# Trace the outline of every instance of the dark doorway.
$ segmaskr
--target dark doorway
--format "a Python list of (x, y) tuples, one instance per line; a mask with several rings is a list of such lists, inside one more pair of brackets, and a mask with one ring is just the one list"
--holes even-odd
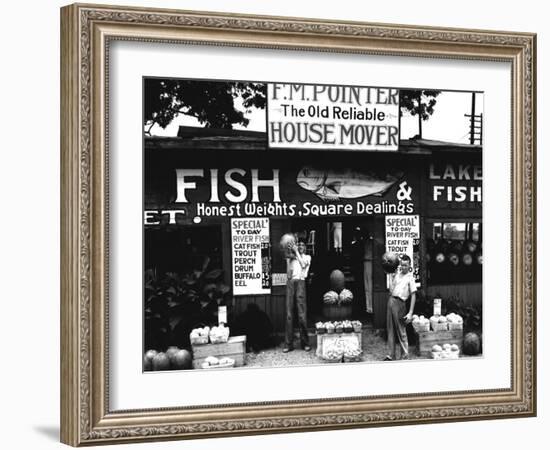
[[(307, 242), (307, 252), (312, 258), (310, 272), (306, 282), (307, 292), (308, 320), (310, 324), (323, 319), (322, 312), (322, 295), (330, 289), (330, 273), (336, 269), (341, 270), (345, 275), (346, 288), (351, 290), (354, 296), (353, 305), (353, 318), (364, 321), (370, 318), (367, 309), (367, 295), (370, 295), (372, 306), (372, 262), (367, 259), (372, 259), (373, 237), (373, 217), (336, 217), (334, 218), (300, 219), (293, 220), (291, 224), (291, 231)], [(365, 279), (370, 282), (370, 287), (365, 288)]]

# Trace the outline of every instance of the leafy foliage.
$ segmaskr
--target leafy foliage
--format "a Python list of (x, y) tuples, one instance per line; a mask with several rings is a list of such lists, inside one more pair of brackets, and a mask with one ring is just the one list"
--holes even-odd
[(421, 119), (425, 121), (434, 113), (434, 108), (437, 102), (436, 99), (442, 91), (436, 90), (400, 90), (400, 102), (401, 112), (407, 111), (414, 116), (420, 115)]
[(152, 349), (163, 351), (169, 346), (173, 345), (182, 348), (189, 348), (189, 335), (192, 329), (201, 326), (217, 324), (217, 311), (219, 305), (225, 304), (230, 288), (222, 282), (223, 271), (221, 269), (197, 270), (181, 275), (176, 273), (165, 273), (159, 276), (153, 269), (145, 271), (145, 331), (144, 350)]
[(231, 129), (235, 123), (246, 127), (249, 122), (242, 111), (235, 109), (235, 99), (241, 98), (243, 107), (247, 110), (254, 108), (266, 108), (266, 84), (262, 83), (242, 82), (226, 82), (168, 79), (146, 79), (144, 83), (144, 125), (148, 128), (147, 133), (156, 124), (163, 128), (167, 127), (178, 115), (182, 114), (194, 117), (207, 128)]

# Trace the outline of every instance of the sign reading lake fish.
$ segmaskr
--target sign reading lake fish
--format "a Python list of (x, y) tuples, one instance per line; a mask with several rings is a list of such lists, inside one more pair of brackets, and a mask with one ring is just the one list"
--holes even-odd
[(243, 218), (241, 219), (231, 219), (231, 235), (233, 282), (233, 295), (250, 295), (269, 294), (271, 290), (271, 263), (269, 237), (269, 218)]
[(370, 150), (397, 151), (399, 142), (399, 90), (394, 88), (327, 85), (315, 85), (288, 83), (268, 83), (268, 140), (270, 148), (285, 148)]

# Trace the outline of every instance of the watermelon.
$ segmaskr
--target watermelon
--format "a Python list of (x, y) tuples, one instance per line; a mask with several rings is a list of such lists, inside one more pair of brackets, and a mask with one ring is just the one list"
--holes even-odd
[(481, 353), (481, 341), (480, 337), (477, 333), (473, 332), (469, 332), (464, 336), (463, 343), (463, 353), (467, 355), (473, 356), (477, 355)]
[(170, 362), (169, 358), (165, 353), (161, 352), (154, 356), (152, 360), (152, 371), (169, 370), (170, 368)]
[(387, 252), (382, 255), (382, 262), (381, 262), (383, 270), (387, 273), (394, 273), (399, 265), (399, 258), (398, 254), (391, 252)]
[(152, 369), (152, 364), (153, 358), (159, 353), (155, 350), (151, 350), (153, 349), (147, 351), (144, 355), (144, 370), (147, 371), (151, 371)]
[(353, 295), (351, 291), (347, 289), (342, 289), (342, 290), (339, 295), (339, 302), (342, 303), (351, 303), (353, 299)]
[(336, 269), (331, 272), (330, 277), (330, 285), (333, 290), (337, 292), (335, 293), (340, 293), (345, 286), (345, 276), (343, 272), (337, 269)]
[(294, 254), (291, 250), (294, 245), (296, 245), (296, 239), (294, 235), (290, 233), (285, 233), (281, 238), (280, 243), (280, 247), (281, 251), (286, 257), (290, 257), (294, 255)]
[(174, 353), (170, 359), (171, 364), (174, 369), (181, 369), (186, 370), (192, 368), (192, 358), (191, 354), (188, 350), (182, 349)]
[(337, 292), (331, 290), (331, 291), (326, 292), (323, 297), (323, 302), (326, 304), (336, 304), (338, 301), (339, 297)]

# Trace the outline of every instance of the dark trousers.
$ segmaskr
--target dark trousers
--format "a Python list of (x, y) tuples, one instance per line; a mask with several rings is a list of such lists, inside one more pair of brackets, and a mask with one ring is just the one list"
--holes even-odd
[(408, 358), (408, 340), (406, 330), (406, 325), (404, 317), (407, 313), (406, 302), (396, 297), (389, 296), (387, 307), (387, 339), (389, 350), (389, 356), (391, 356), (393, 360), (396, 356), (396, 339), (401, 351), (401, 358)]
[(307, 320), (305, 282), (304, 280), (292, 279), (288, 279), (286, 287), (286, 316), (285, 339), (285, 345), (289, 348), (293, 348), (294, 328), (294, 309), (296, 308), (298, 320), (298, 324), (300, 335), (300, 340), (302, 347), (308, 345)]

